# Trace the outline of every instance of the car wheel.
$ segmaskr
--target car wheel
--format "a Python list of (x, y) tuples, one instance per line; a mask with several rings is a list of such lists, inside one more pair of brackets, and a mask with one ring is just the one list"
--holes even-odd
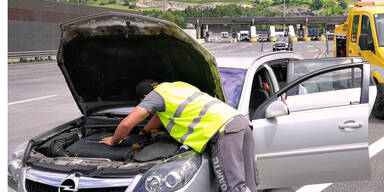
[(273, 51), (275, 51), (277, 50), (273, 48)]
[(379, 119), (384, 119), (384, 84), (377, 84), (377, 94), (374, 106), (372, 112), (373, 116)]
[(293, 48), (291, 46), (290, 51), (293, 51)]

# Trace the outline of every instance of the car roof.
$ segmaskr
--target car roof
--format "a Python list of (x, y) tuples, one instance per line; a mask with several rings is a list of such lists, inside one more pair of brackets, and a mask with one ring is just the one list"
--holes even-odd
[[(281, 52), (269, 52), (261, 54), (254, 54), (248, 53), (242, 54), (240, 53), (228, 55), (229, 54), (223, 55), (215, 55), (216, 60), (218, 67), (232, 68), (245, 69), (249, 69), (251, 66), (256, 65), (261, 65), (266, 62), (276, 60), (283, 59), (287, 59), (302, 60), (303, 58), (302, 56), (289, 51), (283, 51)], [(265, 59), (265, 62), (256, 62), (263, 59)]]

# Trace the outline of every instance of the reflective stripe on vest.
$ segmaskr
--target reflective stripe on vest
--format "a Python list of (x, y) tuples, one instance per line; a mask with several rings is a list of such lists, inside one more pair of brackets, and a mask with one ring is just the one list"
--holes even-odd
[(219, 100), (212, 97), (193, 86), (183, 82), (176, 82), (172, 83), (162, 83), (155, 88), (155, 91), (161, 95), (165, 102), (165, 111), (161, 112), (157, 112), (157, 114), (171, 136), (181, 143), (188, 145), (196, 151), (201, 152), (211, 137), (229, 120), (234, 116), (239, 115), (237, 111)]

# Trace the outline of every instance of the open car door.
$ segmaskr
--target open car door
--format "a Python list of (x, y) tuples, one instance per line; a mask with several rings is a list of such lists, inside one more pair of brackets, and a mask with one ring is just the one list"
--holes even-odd
[[(251, 117), (256, 148), (257, 165), (261, 181), (259, 189), (296, 186), (319, 183), (337, 182), (366, 179), (370, 178), (370, 170), (368, 148), (368, 119), (370, 112), (369, 99), (370, 67), (368, 63), (353, 63), (336, 65), (321, 69), (298, 78), (283, 88), (261, 105), (257, 110), (253, 118)], [(284, 95), (289, 97), (284, 99)]]

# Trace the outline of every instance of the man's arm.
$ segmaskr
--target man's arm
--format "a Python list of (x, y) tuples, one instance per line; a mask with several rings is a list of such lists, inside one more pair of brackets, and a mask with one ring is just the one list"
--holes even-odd
[(141, 107), (136, 107), (129, 115), (122, 120), (116, 129), (114, 134), (113, 137), (108, 137), (104, 138), (99, 142), (111, 146), (113, 146), (121, 142), (130, 132), (134, 126), (135, 126), (144, 120), (149, 114), (149, 112), (145, 109)]
[(144, 129), (145, 132), (150, 132), (150, 130), (158, 128), (162, 125), (162, 123), (157, 114), (158, 113), (154, 114), (150, 121), (145, 125), (143, 129)]

